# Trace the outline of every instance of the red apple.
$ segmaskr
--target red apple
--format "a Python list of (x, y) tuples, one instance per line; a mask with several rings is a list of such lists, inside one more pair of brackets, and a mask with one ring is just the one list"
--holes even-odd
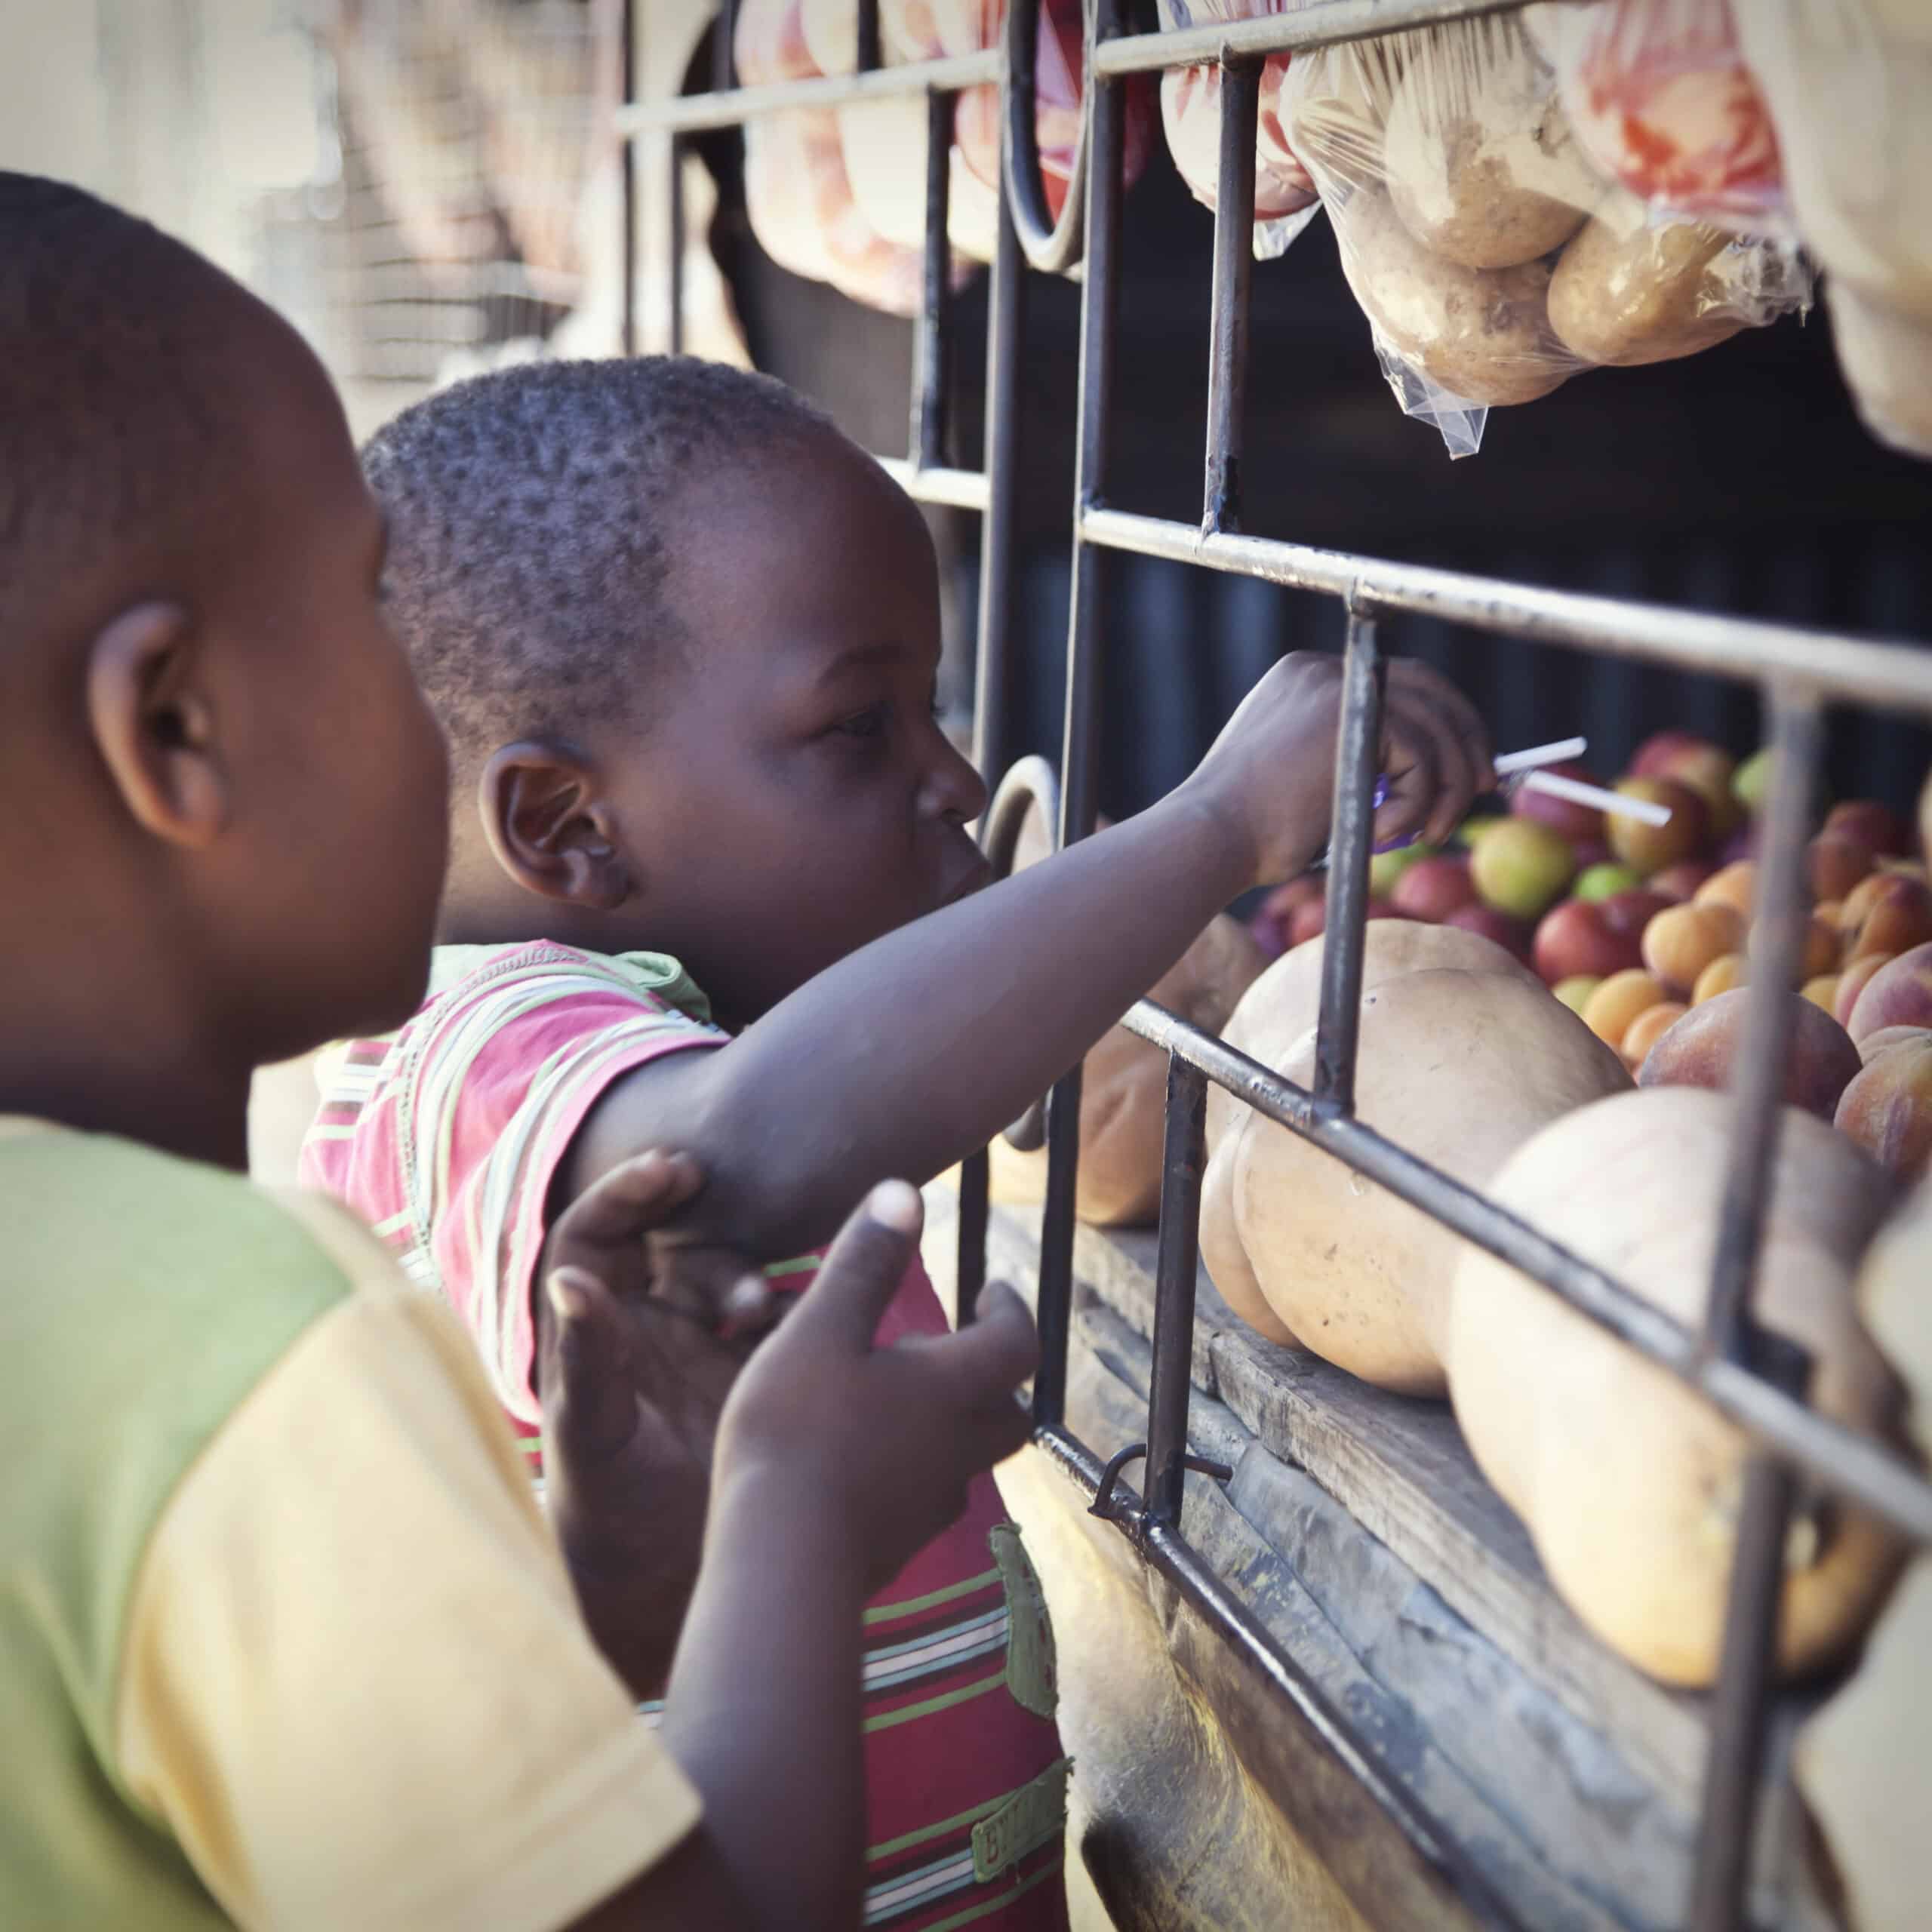
[(1685, 755), (1718, 749), (1709, 742), (1688, 732), (1673, 729), (1655, 732), (1641, 742), (1633, 752), (1626, 768), (1629, 776), (1647, 777), (1671, 776), (1672, 764)]
[[(1601, 841), (1604, 836), (1604, 815), (1599, 808), (1541, 792), (1526, 784), (1517, 789), (1510, 803), (1512, 814), (1547, 825), (1575, 847), (1582, 841)], [(1580, 764), (1566, 761), (1543, 768), (1551, 774), (1602, 787), (1603, 780)]]
[(1590, 866), (1614, 862), (1614, 857), (1607, 839), (1599, 837), (1574, 841), (1573, 850), (1580, 872)]
[(1673, 780), (1695, 790), (1705, 801), (1710, 815), (1711, 835), (1720, 840), (1730, 835), (1742, 823), (1746, 814), (1731, 790), (1737, 764), (1731, 755), (1715, 746), (1705, 744), (1682, 751), (1652, 775)]
[(1423, 859), (1407, 869), (1396, 882), (1389, 903), (1404, 915), (1430, 923), (1438, 923), (1458, 907), (1476, 898), (1468, 855), (1444, 854)]
[(1276, 887), (1267, 895), (1251, 921), (1251, 930), (1257, 943), (1271, 958), (1278, 956), (1293, 943), (1290, 936), (1294, 913), (1303, 904), (1321, 903), (1325, 891), (1325, 880), (1321, 874), (1304, 874)]
[(1897, 857), (1912, 857), (1917, 848), (1912, 829), (1903, 817), (1878, 801), (1855, 798), (1833, 805), (1825, 820), (1824, 831), (1843, 833), (1883, 856)]
[(1647, 882), (1649, 888), (1679, 902), (1694, 897), (1701, 887), (1713, 875), (1716, 868), (1700, 860), (1688, 860), (1671, 865), (1652, 875)]
[(1617, 893), (1598, 903), (1606, 921), (1614, 931), (1638, 938), (1651, 919), (1677, 902), (1666, 894), (1649, 889), (1640, 889)]
[(1666, 807), (1671, 817), (1660, 826), (1617, 812), (1607, 814), (1607, 835), (1614, 853), (1622, 860), (1646, 875), (1697, 854), (1706, 845), (1709, 832), (1709, 811), (1702, 794), (1678, 780), (1667, 778), (1634, 777), (1621, 780), (1615, 789), (1626, 796)]
[(1575, 977), (1605, 977), (1641, 964), (1639, 934), (1613, 927), (1604, 915), (1606, 902), (1571, 899), (1559, 904), (1545, 915), (1536, 928), (1532, 949), (1532, 961), (1540, 977), (1549, 986)]
[(1527, 963), (1530, 955), (1531, 935), (1528, 924), (1477, 901), (1456, 908), (1441, 923), (1481, 934)]

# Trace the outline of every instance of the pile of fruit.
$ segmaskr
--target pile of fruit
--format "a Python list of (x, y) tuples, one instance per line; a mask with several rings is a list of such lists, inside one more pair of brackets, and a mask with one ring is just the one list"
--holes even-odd
[[(1371, 863), (1370, 915), (1462, 927), (1494, 940), (1523, 961), (1623, 1060), (1641, 1085), (1727, 1086), (1741, 1039), (1754, 952), (1758, 820), (1769, 786), (1769, 753), (1738, 763), (1714, 743), (1669, 731), (1646, 740), (1613, 789), (1669, 808), (1669, 821), (1656, 826), (1522, 787), (1505, 815), (1470, 820), (1451, 850), (1419, 844), (1377, 855)], [(1834, 1123), (1897, 1176), (1918, 1177), (1932, 1164), (1932, 882), (1920, 838), (1932, 849), (1932, 785), (1916, 828), (1882, 803), (1857, 799), (1833, 806), (1807, 851), (1811, 906), (1797, 983), (1786, 1099)], [(1320, 934), (1324, 918), (1324, 881), (1312, 874), (1281, 886), (1264, 904), (1254, 928), (1263, 949), (1277, 955)], [(1559, 765), (1553, 771), (1599, 783), (1579, 766)]]

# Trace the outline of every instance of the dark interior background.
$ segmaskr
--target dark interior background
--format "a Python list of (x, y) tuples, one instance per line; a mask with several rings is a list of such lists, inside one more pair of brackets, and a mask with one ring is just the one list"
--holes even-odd
[[(1480, 454), (1451, 463), (1434, 428), (1403, 417), (1383, 379), (1324, 220), (1317, 218), (1280, 260), (1254, 267), (1244, 524), (1247, 531), (1558, 586), (1903, 638), (1932, 640), (1932, 468), (1885, 450), (1860, 424), (1838, 373), (1822, 308), (1675, 363), (1580, 376), (1538, 403), (1492, 411)], [(1117, 816), (1140, 808), (1184, 776), (1251, 681), (1284, 651), (1340, 646), (1343, 615), (1334, 601), (1149, 559), (1113, 559), (1103, 635), (1103, 808)], [(1212, 226), (1159, 143), (1127, 204), (1110, 502), (1192, 522), (1200, 515)], [(1384, 628), (1386, 646), (1440, 664), (1481, 705), (1500, 749), (1583, 732), (1594, 768), (1614, 773), (1640, 737), (1666, 725), (1703, 732), (1743, 754), (1758, 742), (1758, 704), (1748, 688), (1404, 619)], [(759, 248), (745, 220), (735, 132), (700, 144), (722, 191), (712, 246), (736, 293), (755, 361), (827, 405), (856, 438), (881, 454), (905, 449), (912, 368), (912, 328), (780, 270)], [(1080, 290), (1071, 282), (1028, 276), (1011, 743), (1057, 757), (1066, 638)], [(1909, 803), (1932, 756), (1932, 736), (1912, 721), (1848, 712), (1834, 717), (1827, 780), (1832, 794)], [(949, 586), (947, 697), (962, 707), (970, 693), (977, 586), (977, 517), (935, 513)], [(952, 460), (980, 467), (987, 316), (983, 276), (954, 302)], [(693, 85), (709, 84), (709, 53), (700, 51)]]

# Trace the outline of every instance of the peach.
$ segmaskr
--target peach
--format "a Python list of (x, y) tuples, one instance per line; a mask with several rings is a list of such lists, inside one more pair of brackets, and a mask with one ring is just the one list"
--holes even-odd
[(1912, 1026), (1894, 1026), (1880, 1029), (1857, 1042), (1863, 1063), (1869, 1066), (1874, 1058), (1900, 1041), (1920, 1035), (1931, 1029)]
[(1869, 847), (1843, 834), (1822, 832), (1812, 838), (1807, 848), (1807, 874), (1812, 895), (1817, 900), (1843, 899), (1872, 871), (1875, 857)]
[(1911, 827), (1902, 815), (1878, 801), (1854, 798), (1834, 805), (1825, 817), (1825, 832), (1841, 832), (1863, 843), (1878, 855), (1901, 858), (1912, 854), (1915, 848)]
[(1665, 987), (1650, 974), (1638, 968), (1621, 971), (1603, 979), (1586, 1001), (1580, 1016), (1597, 1036), (1614, 1048), (1619, 1048), (1629, 1027), (1642, 1012), (1666, 999)]
[(1697, 1005), (1746, 984), (1749, 969), (1745, 954), (1728, 952), (1711, 961), (1698, 976), (1692, 990), (1690, 1004)]
[(1549, 827), (1530, 820), (1513, 818), (1503, 821), (1481, 839), (1471, 857), (1472, 875), (1477, 893), (1486, 905), (1514, 918), (1533, 919), (1542, 914), (1561, 894), (1576, 872), (1574, 854), (1568, 844)]
[(1702, 860), (1690, 860), (1669, 866), (1651, 875), (1647, 882), (1649, 888), (1680, 903), (1692, 899), (1714, 874), (1714, 867)]
[(1852, 1011), (1860, 993), (1873, 976), (1896, 955), (1868, 954), (1846, 965), (1838, 977), (1838, 986), (1834, 1000), (1833, 1016), (1850, 1031)]
[(1601, 983), (1597, 976), (1577, 975), (1560, 980), (1551, 989), (1554, 997), (1580, 1017), (1590, 997)]
[(1660, 1038), (1689, 1010), (1684, 1002), (1666, 1000), (1645, 1009), (1628, 1026), (1618, 1049), (1626, 1066), (1634, 1075)]
[(1753, 860), (1744, 860), (1730, 863), (1709, 877), (1692, 896), (1695, 904), (1715, 903), (1726, 905), (1747, 918), (1752, 914), (1757, 866)]
[(1412, 865), (1398, 878), (1389, 897), (1393, 908), (1407, 916), (1436, 924), (1461, 906), (1470, 903), (1475, 897), (1469, 857), (1464, 854), (1432, 855)]
[(1666, 895), (1646, 889), (1617, 893), (1600, 903), (1605, 921), (1614, 931), (1639, 935), (1653, 918), (1677, 902)]
[(1614, 789), (1625, 795), (1666, 807), (1672, 815), (1664, 824), (1655, 825), (1619, 813), (1607, 815), (1607, 835), (1615, 856), (1641, 873), (1649, 875), (1694, 856), (1705, 844), (1709, 831), (1709, 810), (1701, 795), (1680, 782), (1669, 778), (1633, 777), (1620, 780)]
[(1878, 869), (1870, 873), (1855, 884), (1839, 903), (1840, 909), (1837, 921), (1841, 930), (1855, 933), (1869, 915), (1891, 875)]
[[(1694, 1007), (1658, 1039), (1641, 1064), (1638, 1076), (1639, 1086), (1686, 1085), (1724, 1091), (1731, 1084), (1734, 1062), (1744, 1041), (1752, 991), (1740, 988)], [(1859, 1053), (1843, 1028), (1816, 1005), (1793, 992), (1780, 995), (1791, 1002), (1791, 1038), (1783, 1098), (1830, 1121), (1844, 1091), (1860, 1071)]]
[(1853, 960), (1870, 952), (1904, 953), (1932, 940), (1932, 889), (1910, 878), (1894, 876), (1886, 880), (1855, 932), (1847, 957)]
[(1840, 934), (1841, 942), (1845, 902), (1837, 900), (1818, 901), (1813, 909), (1814, 915)]
[(1835, 974), (1826, 974), (1808, 978), (1800, 988), (1801, 995), (1827, 1014), (1833, 1014), (1839, 976)]
[(1452, 911), (1439, 923), (1475, 932), (1504, 948), (1515, 957), (1527, 963), (1530, 957), (1531, 931), (1526, 922), (1473, 900)]
[(1814, 914), (1807, 921), (1801, 940), (1797, 977), (1802, 982), (1826, 975), (1835, 974), (1840, 964), (1841, 940), (1839, 934), (1830, 924)]
[(1855, 1041), (1884, 1028), (1900, 1026), (1932, 1026), (1932, 944), (1921, 944), (1894, 958), (1871, 977), (1857, 995), (1846, 1026)]
[(1641, 944), (1643, 964), (1675, 995), (1688, 994), (1705, 969), (1721, 956), (1741, 949), (1746, 929), (1743, 916), (1725, 904), (1690, 904), (1674, 906), (1657, 914), (1644, 928)]
[(1932, 1030), (1887, 1029), (1899, 1035), (1882, 1050), (1871, 1055), (1843, 1092), (1834, 1117), (1834, 1124), (1900, 1180), (1917, 1180), (1932, 1168)]
[[(1549, 828), (1574, 845), (1580, 841), (1601, 840), (1604, 834), (1604, 815), (1599, 808), (1541, 792), (1524, 785), (1516, 790), (1509, 808), (1513, 815), (1534, 820)], [(1603, 788), (1603, 780), (1579, 763), (1567, 761), (1545, 768), (1549, 773)]]
[(1546, 914), (1536, 928), (1531, 956), (1537, 971), (1548, 985), (1582, 975), (1600, 978), (1638, 965), (1641, 958), (1638, 934), (1629, 930), (1619, 931), (1606, 920), (1603, 904), (1572, 898), (1561, 903)]

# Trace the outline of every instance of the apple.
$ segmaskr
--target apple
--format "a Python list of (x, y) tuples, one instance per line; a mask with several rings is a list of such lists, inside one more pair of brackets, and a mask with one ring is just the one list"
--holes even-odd
[(1820, 900), (1843, 900), (1872, 871), (1876, 857), (1869, 847), (1842, 832), (1826, 832), (1817, 834), (1808, 844), (1807, 858), (1807, 875), (1813, 897)]
[(1530, 955), (1531, 930), (1525, 922), (1478, 901), (1472, 901), (1451, 911), (1440, 923), (1475, 932), (1504, 948), (1515, 957), (1527, 963)]
[(1595, 838), (1573, 841), (1573, 853), (1580, 870), (1598, 864), (1613, 863), (1613, 855), (1606, 838)]
[(1434, 855), (1440, 848), (1420, 841), (1408, 845), (1372, 854), (1369, 863), (1369, 889), (1371, 897), (1389, 900), (1396, 884), (1411, 867)]
[(1917, 1181), (1932, 1168), (1932, 1031), (1892, 1029), (1895, 1035), (1881, 1050), (1870, 1054), (1841, 1096), (1834, 1124), (1901, 1180)]
[(1721, 841), (1741, 826), (1745, 815), (1731, 790), (1737, 764), (1730, 754), (1714, 746), (1705, 745), (1679, 755), (1654, 775), (1677, 780), (1695, 791), (1705, 800), (1709, 814), (1711, 837)]
[(1774, 768), (1774, 753), (1767, 746), (1743, 761), (1737, 768), (1732, 781), (1733, 795), (1739, 804), (1753, 818), (1761, 814), (1769, 795)]
[(1835, 804), (1825, 817), (1825, 832), (1840, 832), (1869, 848), (1875, 853), (1887, 857), (1907, 857), (1915, 850), (1912, 828), (1903, 816), (1879, 801), (1855, 798)]
[(1325, 926), (1326, 897), (1319, 897), (1296, 904), (1290, 915), (1286, 931), (1287, 944), (1290, 950), (1322, 934)]
[(1672, 815), (1666, 823), (1655, 826), (1635, 817), (1613, 812), (1607, 815), (1607, 835), (1614, 851), (1620, 860), (1646, 875), (1694, 856), (1704, 846), (1709, 831), (1709, 811), (1701, 795), (1677, 780), (1666, 778), (1634, 777), (1620, 780), (1615, 789), (1621, 795), (1666, 807)]
[(1662, 894), (1644, 888), (1617, 894), (1600, 902), (1605, 919), (1614, 930), (1639, 936), (1652, 918), (1678, 902)]
[(1291, 943), (1289, 934), (1296, 909), (1307, 903), (1320, 903), (1325, 892), (1325, 881), (1321, 875), (1309, 873), (1284, 882), (1269, 893), (1250, 922), (1251, 930), (1258, 944), (1272, 958), (1279, 956)]
[(1714, 903), (1675, 905), (1657, 914), (1644, 928), (1641, 941), (1641, 963), (1665, 986), (1672, 997), (1687, 997), (1706, 968), (1720, 957), (1740, 950), (1746, 938), (1746, 921), (1730, 906)]
[[(1600, 840), (1604, 837), (1604, 814), (1600, 808), (1546, 793), (1525, 784), (1518, 787), (1510, 803), (1512, 814), (1546, 825), (1574, 845), (1580, 841)], [(1580, 764), (1566, 761), (1544, 768), (1550, 774), (1564, 777), (1602, 788), (1603, 780)]]
[(1651, 875), (1647, 882), (1650, 889), (1679, 901), (1692, 900), (1714, 874), (1714, 867), (1702, 860), (1690, 860), (1666, 866)]
[(1633, 752), (1626, 768), (1628, 776), (1645, 777), (1672, 776), (1672, 766), (1684, 756), (1718, 749), (1708, 740), (1681, 730), (1669, 729), (1654, 733), (1641, 742)]
[(1508, 814), (1494, 811), (1480, 811), (1463, 820), (1452, 835), (1452, 842), (1472, 851), (1487, 832), (1507, 822)]
[(1392, 907), (1407, 917), (1438, 924), (1451, 912), (1476, 897), (1469, 856), (1458, 853), (1433, 854), (1410, 866), (1396, 881), (1389, 900)]
[(1580, 872), (1571, 888), (1573, 898), (1588, 901), (1604, 900), (1614, 894), (1637, 889), (1643, 882), (1635, 870), (1617, 862), (1589, 864)]
[(1642, 1012), (1666, 999), (1665, 988), (1651, 975), (1639, 968), (1617, 973), (1602, 980), (1586, 1001), (1580, 1017), (1596, 1035), (1614, 1049), (1619, 1048), (1630, 1026)]
[(1557, 982), (1550, 989), (1557, 999), (1580, 1017), (1590, 998), (1601, 983), (1600, 979), (1594, 976), (1581, 975), (1568, 977)]
[(1472, 857), (1472, 874), (1478, 894), (1490, 907), (1518, 919), (1533, 919), (1543, 912), (1561, 893), (1575, 873), (1574, 857), (1570, 845), (1551, 829), (1530, 819), (1512, 818), (1497, 825), (1479, 841)]
[(1613, 927), (1605, 918), (1601, 903), (1574, 897), (1561, 902), (1545, 915), (1536, 928), (1532, 950), (1532, 961), (1540, 977), (1549, 986), (1581, 976), (1601, 979), (1638, 965), (1641, 959), (1638, 934)]
[[(1655, 1042), (1638, 1072), (1639, 1086), (1687, 1085), (1724, 1091), (1730, 1087), (1735, 1060), (1744, 1040), (1752, 990), (1741, 988), (1693, 1007)], [(1791, 1002), (1790, 1042), (1783, 1097), (1786, 1102), (1831, 1120), (1843, 1093), (1860, 1070), (1859, 1052), (1843, 1027), (1818, 1007), (1794, 992), (1780, 995)]]
[(1847, 1027), (1853, 1039), (1857, 1041), (1884, 1028), (1898, 1026), (1932, 1026), (1932, 943), (1926, 943), (1899, 955), (1872, 976), (1857, 996)]

